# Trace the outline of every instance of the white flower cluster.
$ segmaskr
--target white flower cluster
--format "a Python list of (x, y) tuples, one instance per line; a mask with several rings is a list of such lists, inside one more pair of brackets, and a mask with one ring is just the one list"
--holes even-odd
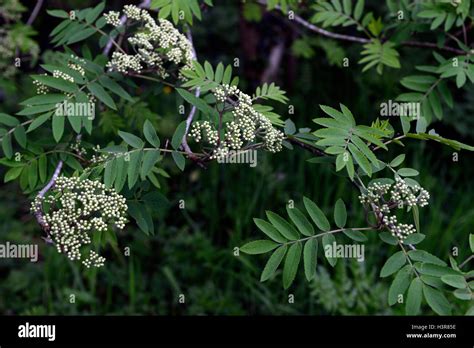
[(121, 73), (127, 73), (130, 69), (140, 74), (143, 68), (141, 64), (141, 58), (137, 55), (130, 55), (123, 53), (115, 51), (112, 55), (112, 60), (107, 63), (107, 67), (114, 69)]
[(196, 142), (200, 142), (204, 136), (205, 140), (210, 144), (217, 147), (218, 141), (218, 131), (212, 128), (210, 121), (198, 121), (194, 122), (191, 130), (189, 136), (191, 136)]
[(134, 5), (125, 5), (123, 10), (125, 15), (129, 18), (137, 21), (141, 19), (142, 14), (142, 10), (136, 6)]
[(384, 216), (383, 218), (383, 222), (389, 229), (394, 237), (398, 238), (399, 240), (403, 240), (408, 236), (411, 234), (416, 233), (416, 228), (411, 224), (406, 224), (398, 223), (397, 220), (396, 216)]
[(77, 155), (82, 156), (86, 155), (87, 153), (87, 149), (81, 146), (81, 142), (80, 141), (76, 141), (76, 142), (70, 144), (69, 148), (77, 154)]
[(77, 64), (73, 63), (68, 63), (68, 67), (76, 71), (78, 71), (81, 76), (85, 76), (85, 71), (83, 67)]
[(428, 201), (430, 197), (428, 191), (421, 187), (417, 185), (412, 187), (408, 186), (406, 182), (401, 178), (397, 176), (396, 182), (391, 192), (391, 199), (394, 201), (400, 202), (409, 206), (415, 206), (417, 205), (421, 207), (428, 205)]
[(86, 268), (95, 267), (103, 267), (106, 259), (94, 251), (92, 249), (89, 254), (89, 257), (83, 260), (82, 263)]
[[(141, 9), (134, 5), (126, 5), (123, 10), (124, 14), (128, 19), (140, 22), (139, 31), (128, 38), (128, 42), (132, 45), (137, 53), (133, 55), (115, 52), (112, 56), (112, 60), (106, 64), (108, 68), (124, 73), (130, 70), (140, 73), (142, 69), (142, 63), (155, 69), (158, 75), (163, 78), (169, 77), (164, 66), (166, 61), (171, 62), (177, 65), (182, 65), (184, 69), (192, 69), (193, 51), (192, 45), (187, 38), (176, 29), (171, 22), (165, 19), (158, 19), (158, 23), (146, 10)], [(105, 17), (108, 22), (113, 25), (117, 23), (116, 19), (121, 15), (117, 12), (109, 12)]]
[[(44, 84), (37, 80), (34, 80), (33, 83), (36, 87), (36, 93), (38, 94), (42, 94), (44, 95), (49, 93), (49, 90), (48, 86), (44, 85)], [(47, 76), (46, 72), (45, 74), (44, 72), (43, 76)]]
[(430, 197), (429, 192), (417, 185), (409, 186), (401, 177), (396, 177), (394, 184), (390, 184), (374, 183), (369, 186), (366, 193), (359, 196), (361, 203), (373, 205), (375, 212), (381, 216), (383, 224), (389, 229), (392, 235), (402, 240), (412, 233), (416, 232), (415, 226), (408, 224), (401, 224), (397, 223), (397, 219), (395, 215), (390, 216), (384, 214), (389, 214), (392, 209), (397, 208), (401, 209), (405, 206), (411, 207), (418, 206), (423, 207), (427, 205)]
[[(396, 177), (395, 184), (388, 184), (374, 183), (369, 186), (366, 193), (359, 196), (359, 198), (362, 204), (373, 203), (380, 207), (384, 207), (383, 212), (388, 212), (387, 210), (389, 206), (401, 208), (406, 205), (410, 207), (415, 206), (423, 207), (427, 205), (430, 197), (428, 191), (418, 185), (410, 186), (400, 177)], [(389, 199), (386, 198), (388, 194)]]
[(52, 208), (43, 216), (48, 229), (49, 234), (59, 253), (65, 253), (70, 260), (83, 260), (83, 264), (87, 267), (93, 266), (98, 267), (102, 266), (105, 259), (93, 253), (84, 259), (81, 254), (81, 247), (91, 243), (90, 233), (97, 231), (106, 231), (110, 223), (122, 230), (127, 222), (125, 217), (127, 209), (126, 199), (111, 189), (107, 189), (103, 183), (86, 179), (82, 180), (77, 177), (59, 177), (49, 195), (45, 198), (37, 197), (32, 204), (33, 210), (45, 203)]
[(115, 27), (117, 27), (121, 25), (120, 18), (120, 13), (115, 11), (111, 11), (103, 15), (106, 21), (106, 23)]
[(100, 145), (96, 145), (96, 146), (92, 148), (92, 151), (96, 153), (94, 154), (93, 154), (91, 159), (91, 163), (95, 164), (98, 163), (103, 162), (108, 158), (108, 154), (104, 152), (101, 152), (101, 148)]
[(74, 78), (67, 74), (58, 70), (54, 70), (53, 73), (53, 77), (58, 78), (74, 83)]
[[(245, 143), (251, 143), (258, 137), (262, 139), (264, 149), (271, 152), (279, 152), (282, 148), (282, 142), (284, 138), (284, 133), (273, 127), (272, 123), (262, 114), (256, 111), (252, 106), (252, 100), (250, 96), (240, 91), (236, 86), (222, 85), (212, 91), (218, 102), (231, 101), (232, 96), (238, 100), (230, 102), (234, 105), (232, 112), (233, 120), (227, 123), (223, 140), (212, 154), (211, 159), (217, 159), (227, 155), (230, 150), (241, 150)], [(193, 126), (190, 136), (197, 142), (201, 141), (203, 132), (211, 145), (215, 146), (217, 143), (218, 132), (208, 122), (200, 124), (196, 122)]]

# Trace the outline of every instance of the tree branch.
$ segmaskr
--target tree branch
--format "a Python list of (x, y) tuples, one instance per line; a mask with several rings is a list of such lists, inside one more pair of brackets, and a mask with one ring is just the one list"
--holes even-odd
[[(194, 117), (197, 109), (195, 105), (192, 105), (192, 107), (186, 119), (186, 126), (182, 141), (182, 145), (185, 151), (190, 158), (194, 158), (195, 157), (187, 142), (187, 136)], [(195, 48), (193, 42), (192, 34), (188, 27), (187, 37), (190, 43), (192, 48), (193, 60), (197, 60), (197, 56)], [(195, 96), (197, 99), (200, 95), (200, 88), (198, 87), (195, 92)]]
[[(43, 189), (38, 192), (37, 198), (43, 199), (45, 195), (54, 185), (61, 172), (63, 164), (63, 160), (60, 160), (57, 165), (53, 174), (50, 180)], [(42, 238), (48, 243), (52, 243), (49, 234), (49, 225), (45, 222), (43, 212), (41, 206), (41, 202), (38, 202), (35, 208), (34, 215), (38, 223), (41, 227), (47, 234), (47, 238)]]
[[(370, 42), (371, 40), (363, 37), (341, 34), (331, 32), (321, 28), (315, 25), (310, 23), (298, 15), (294, 14), (294, 18), (293, 21), (304, 27), (309, 30), (317, 33), (323, 36), (334, 39), (339, 40), (355, 42), (364, 44)], [(467, 54), (463, 50), (447, 46), (439, 47), (436, 43), (424, 42), (416, 41), (413, 40), (400, 43), (400, 45), (407, 46), (411, 46), (425, 48), (434, 48), (458, 54)], [(267, 1), (263, 0), (258, 0), (258, 3), (264, 6), (267, 6)], [(281, 7), (277, 6), (275, 8), (281, 11)]]
[(310, 152), (315, 155), (320, 156), (322, 157), (327, 156), (324, 152), (316, 147), (299, 140), (298, 138), (288, 136), (286, 140), (293, 144), (302, 148)]
[(43, 0), (38, 0), (31, 14), (26, 23), (28, 25), (32, 25), (32, 24), (36, 18), (42, 6), (43, 2)]

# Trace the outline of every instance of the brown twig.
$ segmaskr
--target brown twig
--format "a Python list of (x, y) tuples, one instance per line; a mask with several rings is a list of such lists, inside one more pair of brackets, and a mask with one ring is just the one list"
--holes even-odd
[(326, 156), (326, 154), (321, 150), (311, 145), (297, 139), (298, 138), (292, 137), (287, 137), (287, 139), (286, 140), (293, 144), (302, 148), (310, 152), (315, 155), (323, 157), (324, 156)]

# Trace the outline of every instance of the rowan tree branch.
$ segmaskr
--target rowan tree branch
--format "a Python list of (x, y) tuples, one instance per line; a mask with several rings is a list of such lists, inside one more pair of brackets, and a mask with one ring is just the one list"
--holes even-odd
[[(182, 141), (182, 145), (185, 151), (188, 155), (188, 156), (192, 158), (195, 156), (194, 155), (187, 142), (187, 136), (189, 132), (189, 130), (193, 120), (197, 109), (195, 105), (192, 105), (192, 107), (186, 119), (186, 126)], [(188, 27), (187, 36), (188, 39), (191, 44), (192, 50), (192, 55), (193, 55), (192, 59), (195, 60), (197, 59), (197, 56), (195, 48), (193, 43), (193, 39), (192, 34), (190, 29)], [(200, 88), (198, 87), (195, 92), (195, 96), (197, 99), (200, 95)]]
[(57, 165), (53, 174), (50, 180), (39, 192), (36, 198), (40, 198), (39, 202), (36, 204), (35, 208), (34, 215), (38, 223), (41, 227), (47, 234), (47, 238), (42, 238), (48, 243), (52, 243), (49, 234), (49, 225), (45, 222), (43, 213), (41, 205), (41, 201), (44, 197), (47, 192), (55, 185), (55, 183), (61, 172), (63, 164), (63, 160), (60, 160)]
[[(364, 44), (370, 42), (371, 40), (366, 38), (357, 36), (341, 34), (328, 31), (317, 26), (307, 21), (298, 15), (294, 14), (292, 20), (307, 29), (314, 32), (326, 37), (338, 40), (340, 40), (360, 43)], [(415, 41), (415, 40), (405, 41), (399, 44), (405, 46), (411, 46), (423, 48), (435, 48), (441, 50), (447, 51), (458, 54), (467, 54), (463, 50), (448, 46), (438, 47), (437, 43)], [(260, 0), (257, 2), (263, 6), (267, 6), (267, 0)], [(281, 11), (281, 7), (277, 6), (275, 8)]]
[(38, 0), (26, 23), (28, 25), (32, 25), (32, 24), (36, 18), (42, 6), (43, 2), (43, 0)]

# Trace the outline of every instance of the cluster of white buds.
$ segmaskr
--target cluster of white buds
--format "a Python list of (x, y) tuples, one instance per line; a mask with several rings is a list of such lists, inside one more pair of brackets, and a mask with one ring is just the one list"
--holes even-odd
[(82, 262), (82, 263), (86, 268), (95, 267), (100, 267), (104, 266), (105, 260), (106, 260), (105, 257), (100, 256), (99, 254), (92, 250), (91, 250), (89, 254), (89, 257), (84, 259)]
[(48, 228), (48, 232), (59, 253), (65, 253), (70, 260), (83, 260), (84, 265), (102, 266), (104, 260), (91, 252), (92, 259), (84, 258), (80, 251), (83, 246), (91, 243), (90, 234), (96, 231), (102, 232), (107, 231), (110, 224), (122, 230), (127, 222), (126, 215), (127, 208), (126, 199), (112, 189), (107, 189), (103, 183), (86, 179), (82, 180), (77, 177), (59, 177), (56, 181), (54, 186), (46, 198), (37, 197), (32, 204), (32, 210), (36, 210), (44, 204), (48, 205), (49, 209), (44, 215), (44, 221)]
[(108, 159), (108, 154), (104, 152), (101, 152), (101, 148), (100, 145), (97, 145), (91, 149), (96, 154), (93, 154), (91, 160), (90, 158), (90, 162), (94, 164), (103, 162)]
[(129, 18), (137, 21), (141, 19), (142, 14), (142, 10), (136, 6), (134, 5), (125, 5), (123, 9), (125, 15)]
[(45, 95), (49, 93), (49, 88), (47, 86), (36, 80), (32, 82), (36, 87), (37, 88), (36, 91), (37, 94), (41, 94)]
[(115, 27), (117, 27), (121, 25), (120, 18), (120, 13), (115, 11), (111, 11), (103, 15), (106, 21), (106, 23)]
[(71, 63), (68, 63), (68, 67), (76, 71), (78, 71), (81, 76), (85, 76), (85, 71), (83, 67), (77, 64), (73, 63), (69, 62)]
[[(231, 86), (226, 84), (218, 87), (212, 91), (217, 101), (222, 103), (227, 102), (233, 106), (232, 112), (233, 120), (225, 125), (224, 139), (220, 142), (219, 147), (214, 150), (211, 159), (218, 159), (228, 153), (229, 150), (241, 150), (247, 144), (255, 141), (257, 137), (261, 139), (264, 149), (271, 152), (279, 152), (282, 148), (282, 142), (284, 138), (284, 134), (273, 126), (269, 119), (254, 109), (252, 105), (252, 98), (248, 95), (240, 91), (236, 86)], [(216, 147), (218, 132), (209, 122), (205, 122), (205, 128), (196, 122), (193, 126), (190, 136), (197, 142), (201, 141), (203, 132), (207, 136), (208, 140), (216, 140), (207, 142)]]
[(409, 186), (401, 177), (395, 177), (395, 184), (391, 184), (373, 183), (367, 188), (367, 192), (359, 196), (359, 199), (362, 204), (374, 204), (378, 206), (383, 207), (382, 211), (387, 212), (387, 208), (392, 207), (396, 207), (401, 208), (405, 206), (413, 207), (414, 206), (418, 206), (423, 207), (427, 205), (430, 197), (428, 191), (418, 185)]
[(367, 192), (359, 196), (359, 200), (364, 204), (371, 205), (375, 211), (382, 219), (383, 224), (396, 238), (403, 239), (410, 234), (417, 232), (412, 224), (401, 224), (397, 223), (397, 217), (388, 215), (392, 209), (401, 209), (406, 206), (410, 208), (416, 206), (423, 207), (427, 205), (430, 197), (428, 191), (417, 185), (409, 186), (405, 180), (397, 176), (394, 184), (389, 183), (385, 184), (379, 183), (373, 183), (367, 188)]
[(213, 159), (221, 159), (226, 158), (229, 154), (229, 148), (225, 146), (219, 146), (219, 147), (215, 149), (215, 150), (210, 158)]
[[(187, 38), (176, 29), (171, 22), (165, 19), (159, 19), (156, 22), (148, 12), (134, 5), (125, 5), (123, 11), (124, 15), (129, 20), (140, 22), (136, 33), (128, 38), (128, 42), (132, 45), (137, 53), (133, 55), (121, 53), (112, 55), (112, 60), (106, 64), (110, 69), (114, 69), (122, 73), (126, 73), (130, 70), (140, 73), (142, 69), (142, 64), (154, 68), (160, 77), (165, 78), (168, 76), (164, 65), (167, 61), (182, 66), (182, 69), (193, 69), (192, 61), (194, 56), (192, 45)], [(120, 13), (112, 11), (104, 15), (108, 23), (114, 25), (118, 24)]]
[(74, 83), (74, 78), (69, 75), (66, 73), (62, 72), (58, 70), (54, 70), (53, 73), (53, 77), (60, 79), (66, 80), (66, 81)]
[(141, 64), (141, 58), (137, 55), (131, 55), (115, 51), (113, 52), (111, 61), (108, 62), (106, 66), (109, 68), (116, 70), (121, 73), (126, 73), (131, 70), (140, 74), (143, 68)]
[(367, 188), (367, 193), (363, 194), (359, 196), (359, 199), (362, 204), (371, 203), (377, 203), (387, 194), (390, 189), (392, 185), (390, 184), (384, 184), (376, 182), (372, 184)]
[(216, 98), (218, 102), (224, 103), (230, 95), (231, 96), (236, 95), (239, 91), (236, 85), (230, 86), (226, 84), (225, 84), (214, 89), (213, 93)]
[[(36, 87), (36, 93), (39, 94), (44, 94), (44, 95), (49, 93), (49, 90), (48, 86), (44, 85), (44, 84), (37, 80), (34, 80), (33, 83)], [(46, 73), (42, 75), (44, 75), (44, 76), (48, 76), (47, 75)]]
[(403, 240), (408, 236), (411, 234), (416, 233), (416, 228), (411, 224), (406, 224), (398, 223), (397, 220), (396, 216), (384, 216), (383, 218), (383, 222), (385, 226), (389, 229), (393, 236), (399, 239), (399, 240)]
[(213, 129), (209, 121), (198, 121), (194, 122), (191, 130), (189, 136), (193, 138), (195, 142), (200, 142), (204, 138), (210, 145), (217, 146), (219, 137), (217, 130)]
[(86, 155), (88, 150), (81, 146), (81, 142), (80, 141), (76, 141), (76, 142), (70, 144), (69, 148), (77, 154), (77, 155), (82, 156)]
[(415, 206), (417, 205), (421, 207), (428, 205), (428, 201), (430, 197), (428, 191), (421, 187), (417, 185), (411, 187), (401, 178), (397, 176), (396, 182), (391, 192), (391, 199), (401, 204), (405, 204), (409, 206)]

